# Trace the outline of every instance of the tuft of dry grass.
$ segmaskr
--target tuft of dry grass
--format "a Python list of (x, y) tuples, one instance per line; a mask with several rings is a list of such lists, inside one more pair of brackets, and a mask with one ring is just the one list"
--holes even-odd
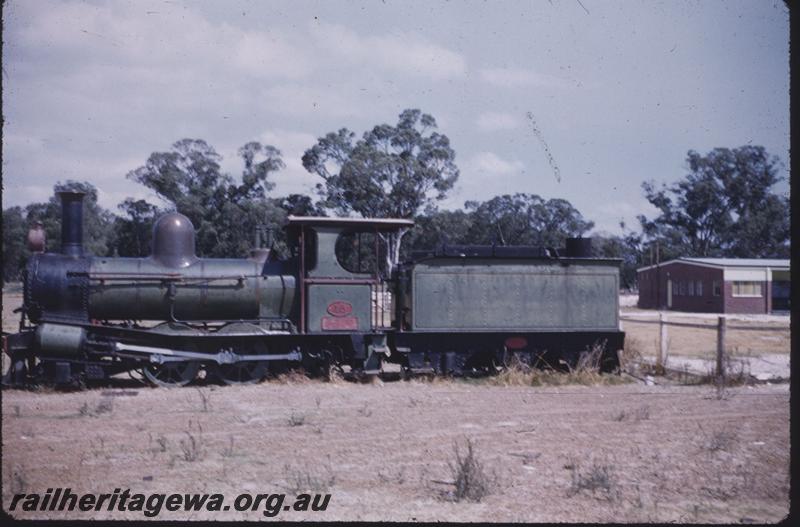
[(315, 467), (306, 466), (302, 468), (284, 465), (284, 477), (286, 481), (285, 487), (295, 494), (308, 491), (319, 492), (323, 492), (328, 490), (336, 483), (336, 476), (330, 464), (330, 462), (325, 464), (320, 464)]
[(195, 436), (191, 431), (185, 431), (187, 438), (180, 441), (180, 444), (183, 455), (183, 459), (188, 462), (192, 462), (200, 460), (202, 457), (202, 441), (199, 435)]
[(447, 462), (453, 477), (453, 484), (455, 488), (451, 497), (456, 501), (466, 500), (478, 502), (491, 492), (497, 480), (489, 475), (477, 455), (475, 449), (475, 443), (470, 439), (466, 440), (466, 451), (463, 455), (457, 443), (454, 443), (454, 462)]
[(308, 384), (314, 381), (302, 370), (300, 369), (293, 369), (278, 375), (271, 381), (281, 384)]
[(571, 458), (563, 468), (570, 470), (571, 476), (571, 481), (570, 486), (567, 492), (567, 496), (571, 497), (585, 490), (591, 491), (592, 496), (596, 497), (599, 490), (602, 497), (609, 501), (615, 501), (620, 497), (620, 493), (613, 465), (597, 463), (596, 461), (592, 461), (585, 466)]
[(648, 420), (650, 417), (650, 408), (647, 404), (634, 409), (622, 410), (612, 416), (612, 420), (620, 422), (625, 421), (631, 421), (638, 422), (644, 420)]
[(553, 369), (542, 369), (534, 368), (514, 358), (508, 366), (497, 374), (482, 380), (487, 384), (497, 386), (554, 386), (578, 384), (583, 385), (616, 385), (630, 382), (630, 380), (614, 374), (600, 374), (600, 365), (603, 349), (597, 346), (590, 350), (581, 353), (576, 365), (564, 373)]
[(640, 340), (631, 336), (626, 336), (623, 351), (619, 354), (620, 366), (623, 370), (635, 369), (643, 360), (642, 344)]
[(288, 423), (290, 427), (297, 427), (301, 426), (306, 423), (306, 418), (304, 414), (297, 413), (293, 411), (288, 419)]

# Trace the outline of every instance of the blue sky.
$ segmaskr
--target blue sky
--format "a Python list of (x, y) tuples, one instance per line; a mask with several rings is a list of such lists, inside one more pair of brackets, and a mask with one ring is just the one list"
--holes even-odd
[(128, 195), (155, 200), (144, 188), (124, 178), (127, 172), (143, 164), (150, 152), (167, 150), (174, 141), (186, 137), (205, 139), (225, 157), (224, 168), (234, 175), (241, 169), (235, 151), (251, 139), (281, 148), (287, 168), (275, 175), (275, 195), (310, 191), (319, 179), (303, 170), (299, 157), (320, 136), (344, 126), (360, 133), (378, 123), (393, 123), (404, 108), (418, 108), (433, 115), (455, 149), (461, 178), (442, 207), (457, 208), (466, 200), (484, 200), (503, 193), (525, 192), (568, 199), (602, 231), (617, 232), (621, 218), (634, 226), (636, 213), (653, 214), (639, 186), (646, 178), (668, 183), (684, 176), (686, 151), (759, 144), (788, 164), (789, 135), (788, 12), (782, 1), (675, 1), (661, 2), (572, 0), (485, 2), (403, 2), (129, 1), (99, 2), (12, 0), (4, 4), (3, 95), (3, 207), (48, 199), (57, 180), (84, 179), (99, 187), (101, 204), (112, 209)]

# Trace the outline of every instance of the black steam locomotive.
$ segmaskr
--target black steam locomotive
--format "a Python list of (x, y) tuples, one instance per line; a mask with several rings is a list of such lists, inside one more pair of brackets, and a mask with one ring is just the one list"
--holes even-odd
[(188, 218), (178, 213), (165, 214), (154, 225), (151, 256), (144, 258), (95, 257), (85, 254), (82, 241), (83, 194), (62, 191), (61, 253), (34, 252), (24, 273), (24, 295), (19, 332), (3, 335), (3, 350), (12, 360), (4, 381), (9, 384), (41, 383), (78, 384), (136, 370), (155, 386), (183, 386), (205, 373), (229, 384), (255, 383), (270, 373), (301, 365), (307, 372), (325, 373), (335, 366), (356, 374), (377, 374), (390, 362), (407, 374), (418, 372), (454, 374), (494, 371), (514, 357), (524, 363), (560, 367), (572, 364), (589, 349), (602, 349), (602, 369), (614, 370), (624, 338), (618, 323), (619, 260), (592, 258), (589, 239), (568, 239), (566, 249), (486, 246), (448, 246), (416, 253), (386, 276), (381, 275), (381, 238), (414, 225), (410, 220), (289, 217), (287, 228), (291, 256), (279, 260), (272, 251), (256, 246), (248, 259), (203, 259), (195, 255), (195, 230)]

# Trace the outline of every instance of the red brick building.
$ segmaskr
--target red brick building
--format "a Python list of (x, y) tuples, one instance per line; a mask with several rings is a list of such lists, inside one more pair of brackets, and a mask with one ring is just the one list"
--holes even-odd
[(771, 313), (777, 311), (788, 311), (790, 306), (790, 261), (781, 259), (692, 258), (681, 258), (637, 269), (639, 290), (638, 307), (652, 309), (668, 309), (680, 311), (726, 313)]

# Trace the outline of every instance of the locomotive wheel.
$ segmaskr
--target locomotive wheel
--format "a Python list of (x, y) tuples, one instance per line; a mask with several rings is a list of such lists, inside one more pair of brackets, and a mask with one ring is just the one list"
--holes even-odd
[[(215, 366), (214, 371), (217, 377), (224, 383), (230, 385), (255, 384), (263, 379), (267, 374), (269, 367), (269, 361), (241, 361), (231, 364), (219, 364)], [(218, 334), (233, 334), (256, 335), (265, 334), (264, 329), (256, 325), (248, 323), (237, 322), (226, 325), (219, 330)], [(239, 353), (265, 354), (269, 351), (263, 339), (249, 339), (246, 343), (242, 341), (238, 346), (234, 346), (233, 350)]]
[(230, 385), (254, 384), (260, 381), (266, 376), (268, 369), (268, 361), (240, 361), (232, 364), (225, 364), (217, 365), (216, 370), (216, 374), (223, 383)]
[(200, 367), (200, 363), (196, 361), (178, 361), (174, 362), (167, 362), (163, 364), (154, 364), (148, 365), (143, 368), (143, 373), (149, 382), (156, 386), (169, 388), (185, 386), (192, 381), (196, 377)]

